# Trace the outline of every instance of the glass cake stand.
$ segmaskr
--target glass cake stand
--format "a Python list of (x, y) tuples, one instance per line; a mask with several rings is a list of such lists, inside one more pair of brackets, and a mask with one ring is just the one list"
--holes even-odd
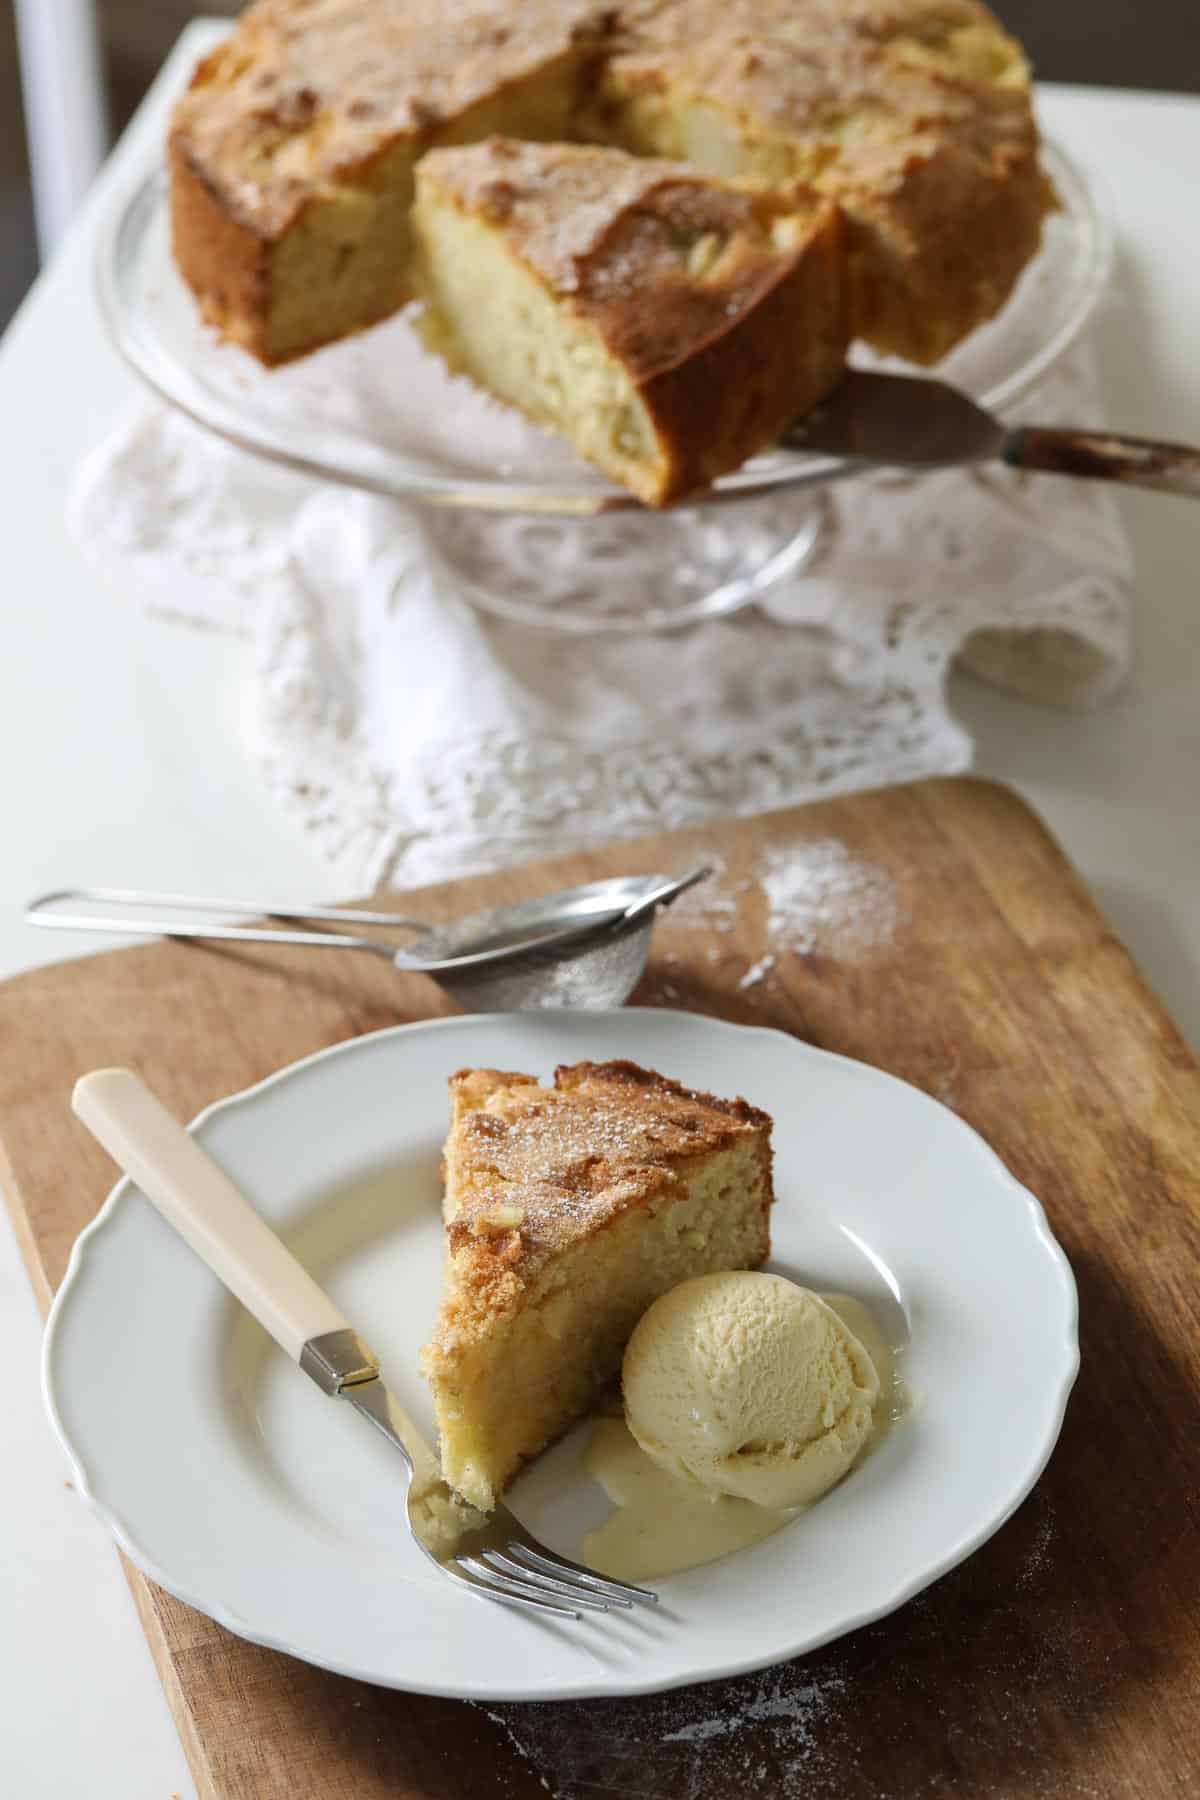
[[(447, 372), (402, 316), (280, 369), (268, 371), (206, 328), (170, 256), (166, 175), (156, 166), (110, 212), (99, 234), (97, 273), (102, 306), (115, 343), (134, 370), (166, 401), (234, 445), (302, 474), (370, 491), (420, 508), (430, 546), (462, 593), (479, 607), (507, 618), (570, 632), (645, 631), (680, 626), (746, 606), (812, 561), (830, 527), (827, 485), (852, 471), (834, 459), (791, 451), (765, 453), (721, 480), (702, 499), (663, 511), (648, 510), (576, 459), (568, 447)], [(1046, 223), (1043, 245), (1000, 314), (957, 347), (936, 372), (1001, 412), (1036, 386), (1079, 334), (1102, 291), (1113, 261), (1110, 217), (1091, 183), (1060, 147), (1047, 143), (1042, 156), (1062, 206)], [(906, 368), (856, 349), (851, 360), (873, 367)]]

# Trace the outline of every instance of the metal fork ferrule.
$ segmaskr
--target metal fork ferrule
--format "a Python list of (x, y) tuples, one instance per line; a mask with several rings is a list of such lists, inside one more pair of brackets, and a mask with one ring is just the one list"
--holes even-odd
[(353, 1329), (346, 1328), (320, 1334), (307, 1340), (301, 1349), (300, 1366), (327, 1395), (335, 1396), (348, 1387), (356, 1386), (376, 1378), (379, 1370), (379, 1360)]

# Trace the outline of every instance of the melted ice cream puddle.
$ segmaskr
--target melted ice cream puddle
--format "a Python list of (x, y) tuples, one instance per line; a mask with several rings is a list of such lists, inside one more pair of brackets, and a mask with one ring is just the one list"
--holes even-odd
[[(614, 1512), (584, 1543), (584, 1561), (598, 1572), (633, 1581), (669, 1574), (699, 1565), (770, 1536), (807, 1508), (774, 1509), (704, 1489), (696, 1482), (661, 1469), (639, 1446), (620, 1416), (596, 1420), (584, 1465), (614, 1503)], [(903, 1386), (897, 1378), (894, 1353), (868, 1309), (852, 1296), (827, 1293), (820, 1295), (867, 1351), (879, 1377), (880, 1390), (868, 1438), (858, 1460), (869, 1453), (906, 1408)]]

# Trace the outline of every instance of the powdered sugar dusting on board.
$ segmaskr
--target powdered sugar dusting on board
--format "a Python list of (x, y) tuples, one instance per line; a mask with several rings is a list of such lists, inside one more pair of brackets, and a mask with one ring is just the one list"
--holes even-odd
[[(890, 944), (905, 914), (900, 891), (885, 868), (853, 854), (841, 840), (831, 837), (766, 847), (753, 873), (730, 883), (723, 867), (680, 899), (659, 923), (726, 933), (746, 925), (752, 940), (761, 934), (763, 953), (745, 970), (737, 985), (744, 991), (771, 984), (786, 954), (822, 953), (853, 963)], [(721, 952), (709, 947), (708, 961), (719, 961)]]
[(760, 958), (745, 971), (738, 983), (739, 990), (747, 990), (764, 981), (775, 967), (777, 959), (774, 954), (767, 954)]
[(553, 1800), (590, 1800), (599, 1795), (623, 1796), (623, 1800), (710, 1800), (710, 1796), (763, 1792), (778, 1800), (803, 1800), (838, 1793), (840, 1756), (846, 1749), (844, 1715), (849, 1683), (836, 1666), (814, 1672), (811, 1664), (796, 1662), (731, 1680), (642, 1698), (548, 1704), (505, 1704), (484, 1708), (515, 1749), (529, 1763)]
[(1048, 1504), (1043, 1500), (1038, 1524), (1021, 1568), (1016, 1577), (1014, 1585), (1018, 1591), (1024, 1591), (1035, 1585), (1043, 1575), (1050, 1559), (1053, 1541), (1056, 1534), (1056, 1518)]
[[(1061, 1760), (1064, 1704), (1097, 1723), (1109, 1716), (1136, 1665), (1119, 1639), (1097, 1631), (1086, 1598), (1063, 1584), (1055, 1565), (1062, 1520), (1044, 1483), (988, 1547), (988, 1566), (955, 1574), (913, 1598), (896, 1617), (774, 1668), (651, 1696), (568, 1702), (490, 1703), (483, 1708), (552, 1800), (848, 1800), (900, 1800), (900, 1796), (970, 1796), (972, 1800), (1061, 1800), (1065, 1794), (1091, 1800), (1110, 1793), (1100, 1770), (1065, 1768)], [(920, 1751), (911, 1755), (897, 1747), (898, 1780), (869, 1779), (896, 1733), (920, 1732)], [(981, 1721), (982, 1745), (970, 1741), (974, 1722)]]
[(767, 907), (767, 930), (770, 940), (802, 953), (822, 949), (849, 961), (890, 943), (901, 915), (898, 893), (888, 874), (874, 865), (854, 858), (838, 839), (828, 838), (792, 846), (770, 847), (765, 854), (760, 880)]
[(844, 1690), (845, 1682), (838, 1675), (817, 1680), (788, 1682), (786, 1669), (775, 1674), (774, 1680), (758, 1684), (770, 1690), (744, 1700), (739, 1711), (731, 1713), (710, 1712), (708, 1716), (687, 1722), (662, 1738), (662, 1742), (706, 1743), (718, 1738), (733, 1737), (750, 1725), (767, 1722), (775, 1726), (792, 1749), (799, 1743), (811, 1743), (814, 1724), (827, 1713), (832, 1694)]

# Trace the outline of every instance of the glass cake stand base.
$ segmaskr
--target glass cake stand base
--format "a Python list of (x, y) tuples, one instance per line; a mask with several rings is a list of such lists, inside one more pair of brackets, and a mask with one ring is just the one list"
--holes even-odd
[(577, 634), (646, 632), (682, 627), (739, 610), (766, 595), (777, 584), (804, 571), (816, 558), (831, 527), (832, 509), (827, 493), (815, 490), (663, 511), (633, 511), (573, 519), (432, 509), (424, 517), (425, 531), (454, 586), (473, 606), (509, 621)]

